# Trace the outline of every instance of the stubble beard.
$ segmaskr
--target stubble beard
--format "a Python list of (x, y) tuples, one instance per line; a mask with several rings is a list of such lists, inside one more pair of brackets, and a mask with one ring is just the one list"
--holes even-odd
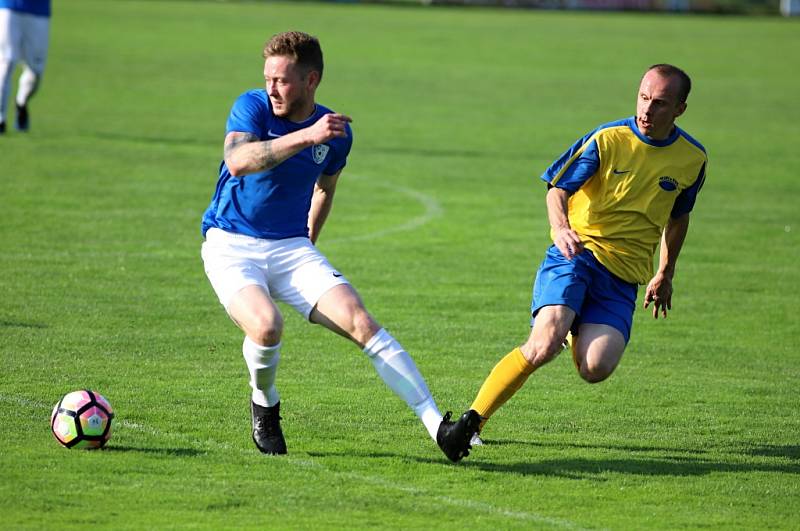
[(302, 98), (298, 98), (290, 102), (286, 100), (282, 100), (283, 109), (279, 112), (275, 107), (275, 103), (272, 101), (273, 109), (273, 114), (281, 118), (288, 119), (294, 121), (300, 121), (305, 120), (308, 116), (294, 116), (298, 114), (305, 114), (305, 107), (307, 106), (306, 99)]

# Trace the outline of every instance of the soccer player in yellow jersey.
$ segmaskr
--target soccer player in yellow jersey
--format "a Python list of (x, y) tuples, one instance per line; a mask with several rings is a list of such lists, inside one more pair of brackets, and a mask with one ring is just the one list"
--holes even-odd
[[(446, 453), (461, 458), (469, 454), (470, 441), (494, 412), (518, 391), (532, 373), (558, 355), (568, 337), (577, 371), (586, 382), (595, 383), (605, 380), (616, 369), (629, 339), (638, 285), (646, 285), (643, 307), (651, 307), (654, 319), (671, 309), (672, 283), (676, 262), (688, 229), (690, 213), (705, 177), (707, 157), (703, 146), (674, 124), (677, 117), (684, 113), (692, 82), (685, 72), (673, 65), (659, 64), (648, 68), (640, 82), (635, 116), (600, 126), (579, 140), (547, 169), (541, 177), (547, 184), (546, 204), (553, 242), (538, 271), (533, 290), (531, 332), (526, 342), (499, 361), (482, 385), (470, 409), (454, 422), (447, 413), (436, 440)], [(652, 258), (660, 242), (660, 259), (656, 274), (652, 274)]]

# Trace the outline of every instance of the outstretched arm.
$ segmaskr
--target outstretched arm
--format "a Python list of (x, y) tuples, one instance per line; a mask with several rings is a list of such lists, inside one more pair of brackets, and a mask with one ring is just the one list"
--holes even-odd
[(348, 116), (332, 113), (325, 115), (312, 125), (304, 129), (271, 140), (261, 141), (253, 133), (232, 131), (226, 135), (224, 146), (224, 159), (230, 173), (236, 177), (273, 168), (292, 156), (312, 145), (321, 144), (334, 138), (346, 136), (346, 124), (352, 121)]
[(308, 221), (309, 237), (312, 243), (316, 243), (325, 222), (331, 210), (336, 187), (341, 170), (333, 175), (321, 175), (315, 184)]
[(653, 306), (653, 317), (657, 319), (660, 310), (663, 317), (667, 317), (667, 310), (671, 310), (671, 299), (673, 291), (672, 282), (675, 271), (675, 266), (688, 230), (690, 215), (687, 213), (677, 218), (670, 218), (662, 234), (660, 249), (659, 267), (654, 277), (647, 285), (644, 300), (644, 308), (647, 309), (652, 302)]

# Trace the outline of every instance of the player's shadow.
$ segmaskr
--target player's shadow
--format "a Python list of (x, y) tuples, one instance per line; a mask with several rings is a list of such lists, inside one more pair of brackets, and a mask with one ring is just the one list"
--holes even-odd
[[(708, 449), (655, 447), (622, 445), (604, 445), (551, 443), (547, 444), (518, 441), (497, 441), (487, 440), (487, 446), (504, 445), (524, 445), (540, 447), (589, 449), (601, 452), (618, 451), (629, 453), (633, 457), (602, 457), (592, 458), (578, 457), (537, 459), (534, 452), (528, 461), (512, 463), (489, 463), (480, 460), (480, 449), (472, 451), (472, 455), (462, 462), (464, 466), (477, 468), (485, 471), (531, 475), (557, 476), (573, 479), (600, 479), (608, 472), (636, 475), (663, 476), (700, 476), (718, 472), (773, 472), (800, 475), (800, 463), (744, 463), (734, 456), (728, 460), (709, 455)], [(800, 461), (800, 446), (764, 445), (755, 448), (724, 450), (723, 453), (765, 457), (784, 457), (794, 461)], [(654, 452), (673, 454), (663, 456), (641, 455)]]
[(532, 446), (540, 448), (558, 448), (595, 449), (605, 451), (621, 451), (638, 453), (666, 452), (696, 454), (704, 454), (708, 452), (708, 449), (700, 449), (684, 447), (648, 446), (643, 446), (611, 444), (566, 443), (554, 443), (538, 442), (504, 439), (488, 439), (484, 438), (484, 442), (490, 446)]
[(19, 328), (38, 329), (42, 329), (47, 328), (47, 324), (32, 322), (16, 321), (4, 319), (0, 319), (0, 327), (7, 328)]
[[(747, 455), (766, 457), (784, 457), (794, 461), (800, 461), (800, 446), (764, 446), (752, 449), (725, 451), (733, 456), (728, 460), (710, 456), (703, 450), (688, 448), (642, 447), (619, 445), (562, 444), (558, 443), (546, 444), (518, 441), (490, 441), (485, 441), (488, 447), (500, 445), (523, 445), (539, 447), (595, 449), (601, 454), (611, 451), (628, 453), (632, 457), (610, 457), (599, 455), (595, 458), (579, 457), (549, 458), (543, 459), (537, 458), (536, 451), (532, 449), (529, 460), (509, 463), (488, 462), (482, 459), (480, 447), (473, 449), (468, 457), (454, 466), (463, 467), (496, 473), (512, 473), (522, 475), (560, 477), (570, 479), (605, 481), (605, 475), (609, 473), (648, 476), (666, 476), (681, 477), (702, 476), (720, 472), (773, 472), (800, 475), (800, 463), (743, 463), (738, 456)], [(427, 464), (446, 465), (453, 466), (443, 455), (429, 458), (393, 452), (313, 452), (308, 454), (317, 457), (346, 457), (358, 459), (405, 459)], [(658, 452), (675, 455), (652, 456), (644, 454)]]
[(103, 452), (120, 453), (134, 453), (147, 454), (165, 457), (192, 457), (205, 454), (207, 452), (191, 448), (155, 448), (112, 445), (102, 449)]
[[(669, 447), (661, 446), (643, 446), (608, 444), (604, 445), (579, 443), (547, 443), (513, 440), (500, 440), (484, 439), (489, 446), (516, 446), (523, 445), (539, 447), (562, 448), (570, 448), (609, 451), (622, 451), (634, 453), (642, 453), (665, 452), (680, 454), (704, 455), (709, 453), (710, 448)], [(800, 445), (775, 445), (766, 444), (753, 447), (739, 448), (716, 448), (723, 453), (767, 457), (783, 457), (791, 460), (800, 461)]]
[(794, 461), (800, 461), (800, 445), (763, 445), (753, 448), (744, 449), (743, 453), (754, 456), (771, 457), (784, 457)]
[(671, 456), (662, 458), (564, 458), (537, 460), (533, 457), (530, 461), (511, 463), (489, 463), (480, 461), (479, 457), (473, 457), (463, 463), (465, 467), (478, 469), (489, 472), (512, 473), (523, 475), (549, 476), (573, 479), (587, 479), (604, 480), (604, 475), (610, 473), (647, 476), (666, 476), (681, 477), (702, 476), (720, 472), (774, 472), (800, 475), (800, 466), (792, 464), (761, 464), (730, 462), (690, 457)]

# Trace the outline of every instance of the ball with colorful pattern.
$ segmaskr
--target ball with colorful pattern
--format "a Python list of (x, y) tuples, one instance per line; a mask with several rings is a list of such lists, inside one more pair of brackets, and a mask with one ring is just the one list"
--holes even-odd
[(78, 390), (66, 394), (54, 407), (51, 417), (51, 431), (58, 442), (66, 448), (96, 449), (103, 447), (111, 437), (111, 426), (114, 414), (111, 404), (100, 394), (90, 390)]

